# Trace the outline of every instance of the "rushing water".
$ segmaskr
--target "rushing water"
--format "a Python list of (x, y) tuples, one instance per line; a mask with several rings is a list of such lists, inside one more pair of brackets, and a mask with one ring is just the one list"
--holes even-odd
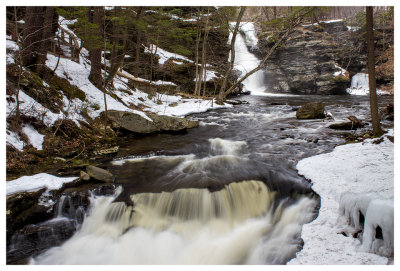
[[(36, 264), (285, 264), (303, 246), (300, 237), (302, 225), (312, 220), (317, 214), (319, 199), (305, 179), (298, 175), (295, 168), (297, 161), (303, 158), (332, 150), (335, 145), (344, 142), (343, 133), (326, 128), (332, 120), (296, 120), (295, 109), (302, 104), (312, 101), (322, 101), (335, 119), (344, 119), (349, 115), (354, 115), (363, 120), (369, 120), (368, 97), (336, 96), (266, 96), (263, 79), (256, 74), (244, 81), (246, 90), (250, 90), (253, 94), (259, 92), (265, 96), (245, 96), (239, 99), (250, 102), (227, 109), (221, 109), (191, 116), (200, 121), (200, 127), (178, 134), (161, 134), (132, 138), (121, 143), (118, 157), (106, 166), (116, 177), (117, 188), (113, 196), (92, 196), (89, 210), (85, 215), (83, 223), (72, 237), (61, 245), (50, 249), (38, 256), (33, 257), (30, 262)], [(239, 34), (237, 43), (235, 67), (244, 71), (258, 65), (257, 59), (247, 51), (243, 37)], [(390, 96), (381, 98), (381, 105), (393, 100)], [(383, 125), (393, 125), (389, 121)]]

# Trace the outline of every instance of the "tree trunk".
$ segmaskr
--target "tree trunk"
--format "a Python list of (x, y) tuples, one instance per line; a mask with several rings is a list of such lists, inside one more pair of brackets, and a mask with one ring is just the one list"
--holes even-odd
[(47, 52), (50, 47), (52, 35), (53, 21), (53, 17), (55, 13), (55, 8), (53, 7), (46, 7), (44, 15), (44, 19), (42, 37), (40, 48), (40, 51), (38, 57), (38, 61), (36, 69), (36, 70), (40, 75), (44, 70), (45, 64), (47, 57)]
[[(135, 66), (134, 73), (135, 77), (138, 77), (139, 75), (140, 55), (141, 39), (142, 33), (141, 29), (137, 25), (137, 32), (136, 45), (136, 49)], [(137, 13), (136, 20), (139, 21), (143, 13), (143, 7), (139, 7)]]
[(230, 56), (231, 56), (229, 65), (224, 77), (224, 80), (221, 87), (219, 94), (218, 100), (221, 101), (225, 98), (226, 95), (224, 95), (228, 80), (229, 77), (234, 65), (235, 57), (235, 46), (236, 38), (239, 28), (240, 23), (246, 9), (246, 7), (241, 7), (236, 23), (232, 36), (231, 41), (231, 49)]
[[(202, 81), (205, 80), (205, 74), (206, 58), (206, 54), (207, 48), (206, 48), (209, 31), (208, 25), (209, 21), (209, 16), (207, 16), (205, 27), (205, 32), (203, 37), (202, 46), (202, 53), (200, 73), (199, 79), (201, 79), (197, 82), (198, 86), (197, 89), (199, 97), (201, 94), (201, 89)], [(207, 14), (209, 14), (209, 8), (207, 11)]]
[(375, 66), (374, 40), (373, 25), (373, 7), (366, 7), (366, 14), (367, 42), (367, 46), (368, 54), (367, 54), (369, 82), (370, 106), (372, 123), (373, 133), (375, 136), (379, 136), (382, 134), (382, 130), (380, 126), (380, 122), (378, 112), (378, 107), (376, 91)]
[(198, 14), (198, 18), (196, 26), (197, 32), (196, 38), (195, 55), (195, 73), (196, 77), (195, 82), (195, 86), (194, 95), (197, 95), (198, 89), (198, 81), (200, 80), (199, 67), (198, 69), (199, 61), (199, 46), (201, 37), (200, 20), (201, 9), (199, 7)]
[(43, 33), (44, 11), (44, 7), (34, 7), (29, 6), (26, 8), (25, 25), (23, 32), (22, 55), (24, 65), (30, 68), (34, 68), (38, 62), (38, 58), (40, 50)]
[[(91, 69), (89, 77), (89, 79), (97, 88), (102, 89), (103, 85), (101, 71), (101, 54), (102, 50), (101, 48), (102, 46), (98, 44), (91, 44), (91, 48), (89, 48), (90, 52)], [(102, 26), (103, 22), (102, 18), (103, 12), (102, 13), (103, 9), (102, 7), (94, 7), (93, 18), (92, 22), (97, 25), (97, 33), (98, 37), (102, 37)]]

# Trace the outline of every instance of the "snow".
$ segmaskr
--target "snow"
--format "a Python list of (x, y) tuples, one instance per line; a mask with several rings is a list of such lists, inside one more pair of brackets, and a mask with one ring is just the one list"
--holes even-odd
[(321, 23), (327, 23), (325, 24), (330, 23), (340, 22), (344, 20), (342, 19), (337, 19), (333, 20), (321, 21), (319, 23), (309, 24), (304, 24), (300, 26), (304, 26), (319, 25)]
[(42, 150), (43, 149), (42, 147), (44, 139), (44, 135), (41, 134), (35, 129), (30, 125), (23, 125), (22, 130), (29, 139), (29, 140), (33, 147), (34, 147), (38, 150)]
[[(206, 82), (210, 81), (215, 78), (218, 78), (218, 76), (217, 76), (215, 71), (209, 70), (205, 70), (205, 76), (206, 74), (205, 78), (206, 77), (205, 81), (208, 81)], [(201, 76), (201, 81), (204, 81), (204, 72), (202, 78)], [(196, 79), (192, 80), (195, 81), (196, 81)]]
[(335, 68), (340, 70), (336, 72), (333, 74), (334, 77), (345, 76), (347, 71), (344, 69), (340, 67), (335, 64)]
[(6, 140), (7, 144), (11, 145), (20, 151), (22, 151), (25, 144), (19, 137), (16, 133), (8, 130), (6, 132)]
[[(11, 51), (14, 52), (17, 50), (18, 50), (18, 46), (15, 41), (10, 40), (11, 38), (12, 37), (7, 37), (6, 42), (6, 49)], [(7, 64), (11, 64), (15, 63), (15, 60), (12, 54), (7, 53), (6, 58), (6, 62)]]
[(72, 182), (79, 177), (59, 177), (55, 176), (45, 173), (42, 173), (31, 176), (24, 176), (12, 181), (6, 181), (6, 194), (8, 195), (20, 192), (30, 192), (37, 191), (45, 187), (47, 190), (56, 190), (61, 188), (64, 183)]
[[(21, 114), (34, 117), (43, 121), (45, 125), (50, 126), (59, 118), (63, 118), (64, 114), (62, 113), (56, 114), (50, 111), (50, 110), (43, 106), (31, 97), (24, 92), (25, 91), (20, 90), (19, 92), (20, 110)], [(6, 109), (6, 117), (13, 113), (16, 107), (16, 103), (8, 102)]]
[[(71, 84), (76, 86), (83, 91), (86, 95), (86, 99), (92, 103), (97, 104), (100, 108), (100, 110), (94, 111), (89, 111), (89, 116), (92, 118), (99, 116), (101, 112), (105, 110), (104, 101), (104, 93), (93, 85), (88, 79), (90, 72), (90, 68), (82, 64), (77, 63), (71, 60), (63, 58), (60, 58), (59, 64), (57, 69), (55, 73), (59, 77), (67, 79)], [(117, 110), (128, 111), (139, 115), (151, 121), (146, 114), (140, 111), (134, 110), (127, 107), (107, 94), (107, 106), (108, 110)], [(49, 68), (53, 69), (57, 64), (58, 57), (48, 54), (46, 64)]]
[(347, 30), (348, 31), (355, 32), (361, 29), (360, 27), (350, 26), (346, 26)]
[(150, 47), (145, 47), (145, 53), (153, 53), (154, 55), (155, 51), (159, 58), (159, 64), (163, 65), (168, 59), (173, 58), (186, 61), (191, 63), (195, 63), (193, 61), (185, 57), (178, 54), (172, 53), (160, 48), (155, 45), (150, 45)]
[[(350, 88), (347, 88), (346, 91), (348, 94), (355, 95), (369, 95), (369, 87), (368, 74), (364, 73), (358, 73), (353, 76), (351, 80), (351, 84)], [(380, 95), (388, 94), (387, 92), (377, 89), (377, 94)]]
[[(374, 139), (368, 139), (361, 143), (343, 145), (335, 148), (332, 152), (311, 157), (302, 160), (296, 165), (299, 173), (312, 181), (312, 189), (321, 196), (321, 206), (318, 217), (310, 223), (303, 226), (303, 230), (301, 236), (305, 243), (303, 248), (289, 264), (390, 264), (390, 259), (373, 253), (389, 254), (386, 249), (390, 247), (390, 235), (386, 240), (389, 244), (383, 244), (381, 240), (372, 240), (375, 232), (367, 232), (369, 226), (377, 224), (386, 229), (390, 229), (393, 217), (392, 211), (394, 191), (394, 146), (384, 134), (381, 144), (373, 144)], [(357, 209), (367, 210), (363, 243), (358, 239), (340, 234), (349, 230), (348, 217), (342, 216), (345, 212), (349, 213)], [(355, 193), (356, 197), (351, 197), (349, 192)], [(353, 198), (351, 203), (348, 198)], [(392, 130), (387, 134), (393, 134)]]

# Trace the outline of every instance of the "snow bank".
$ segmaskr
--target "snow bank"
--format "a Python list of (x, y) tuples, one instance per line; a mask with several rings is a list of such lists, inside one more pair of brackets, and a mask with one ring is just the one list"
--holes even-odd
[(150, 45), (150, 47), (145, 47), (144, 53), (152, 53), (152, 54), (156, 53), (156, 54), (159, 58), (159, 64), (163, 65), (168, 59), (173, 58), (186, 61), (191, 63), (195, 63), (193, 61), (185, 57), (178, 54), (172, 53), (160, 48), (161, 47), (156, 47), (156, 45)]
[[(297, 165), (299, 173), (312, 181), (314, 191), (321, 195), (321, 207), (317, 219), (310, 223), (303, 226), (302, 237), (305, 243), (304, 247), (289, 264), (387, 264), (389, 259), (369, 252), (380, 253), (385, 256), (388, 251), (381, 251), (390, 248), (390, 232), (385, 245), (381, 240), (375, 240), (375, 224), (382, 225), (386, 230), (390, 229), (392, 212), (394, 190), (394, 145), (384, 136), (384, 140), (379, 144), (373, 144), (373, 138), (362, 143), (344, 145), (335, 148), (333, 152), (319, 155), (301, 160)], [(348, 228), (346, 217), (340, 217), (341, 214), (353, 212), (357, 210), (363, 210), (366, 214), (365, 229), (362, 243), (357, 239), (340, 234)], [(356, 198), (349, 197), (349, 192), (356, 193)], [(340, 201), (342, 201), (342, 208), (338, 209)], [(352, 216), (353, 222), (356, 220), (356, 216)], [(387, 207), (382, 207), (383, 200)], [(373, 228), (373, 232), (368, 227)]]
[(6, 133), (6, 143), (9, 145), (11, 145), (20, 151), (22, 151), (25, 145), (25, 144), (16, 133), (9, 130), (7, 130)]
[(56, 190), (61, 188), (64, 183), (72, 182), (79, 177), (66, 177), (62, 178), (44, 173), (40, 173), (32, 176), (24, 176), (19, 178), (15, 180), (6, 182), (6, 194), (8, 195), (20, 192), (30, 192), (37, 191), (43, 188), (50, 190)]
[[(86, 98), (90, 103), (95, 104), (99, 107), (99, 110), (93, 110), (87, 111), (92, 119), (100, 115), (101, 112), (105, 110), (104, 101), (104, 94), (101, 90), (97, 88), (90, 82), (88, 78), (90, 73), (90, 68), (83, 64), (84, 63), (80, 64), (68, 59), (60, 58), (57, 70), (56, 71), (56, 75), (62, 78), (66, 79), (73, 85), (74, 85), (80, 89), (86, 94)], [(128, 111), (140, 115), (145, 118), (150, 120), (145, 113), (137, 110), (130, 109), (120, 102), (116, 100), (107, 94), (107, 108), (110, 110), (119, 110)], [(48, 54), (46, 64), (49, 68), (54, 69), (57, 64), (58, 57)]]
[(29, 139), (29, 140), (33, 147), (34, 147), (38, 150), (42, 150), (42, 146), (44, 139), (44, 135), (41, 134), (35, 129), (30, 125), (23, 125), (22, 130)]

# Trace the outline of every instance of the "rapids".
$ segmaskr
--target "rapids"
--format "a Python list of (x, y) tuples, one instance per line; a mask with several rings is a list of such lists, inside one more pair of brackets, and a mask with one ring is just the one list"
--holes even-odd
[[(331, 130), (327, 128), (331, 120), (296, 120), (295, 109), (307, 102), (322, 101), (335, 120), (345, 119), (349, 115), (354, 115), (363, 120), (369, 120), (368, 97), (338, 96), (318, 96), (270, 95), (264, 92), (266, 83), (261, 70), (244, 81), (244, 89), (261, 96), (243, 96), (238, 99), (250, 102), (227, 109), (221, 109), (190, 116), (200, 121), (200, 127), (177, 134), (159, 134), (140, 137), (134, 136), (120, 143), (120, 149), (116, 158), (104, 165), (116, 176), (116, 187), (114, 195), (108, 196), (93, 194), (90, 199), (90, 206), (83, 219), (80, 212), (71, 212), (79, 218), (79, 226), (74, 235), (63, 243), (30, 258), (30, 264), (286, 264), (302, 247), (300, 236), (302, 225), (311, 221), (318, 214), (319, 198), (312, 190), (309, 182), (297, 174), (295, 167), (298, 160), (332, 150), (336, 145), (344, 142), (343, 131)], [(249, 52), (244, 35), (237, 35), (235, 68), (245, 72), (257, 66), (259, 60)], [(381, 106), (393, 101), (393, 97), (381, 97), (379, 101)], [(383, 127), (392, 126), (393, 122), (383, 121)]]

